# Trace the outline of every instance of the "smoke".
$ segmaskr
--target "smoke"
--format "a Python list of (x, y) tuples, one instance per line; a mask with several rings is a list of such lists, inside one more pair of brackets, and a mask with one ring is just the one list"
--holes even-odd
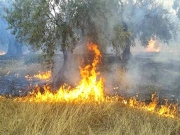
[[(131, 47), (133, 56), (126, 66), (116, 60), (116, 55), (113, 50), (111, 43), (107, 44), (108, 47), (104, 56), (106, 61), (105, 66), (100, 68), (104, 69), (101, 73), (105, 79), (105, 93), (112, 95), (117, 94), (124, 95), (129, 96), (127, 95), (144, 94), (151, 94), (155, 92), (159, 94), (163, 94), (164, 97), (170, 97), (175, 96), (178, 98), (177, 92), (180, 87), (180, 84), (178, 80), (180, 80), (180, 75), (179, 71), (180, 67), (180, 56), (178, 50), (179, 48), (177, 43), (171, 42), (168, 44), (160, 43), (162, 47), (161, 48), (160, 52), (146, 52), (144, 46), (143, 48), (139, 40), (136, 38), (136, 46), (132, 48)], [(145, 18), (147, 14), (151, 9), (147, 10), (148, 5), (140, 6), (135, 8), (133, 4), (129, 3), (129, 4), (125, 5), (125, 9), (123, 17), (123, 21), (127, 23), (132, 34), (136, 37), (135, 33), (139, 30), (144, 22)], [(103, 34), (102, 38), (105, 40), (111, 39), (114, 35), (113, 28), (117, 23), (115, 18), (111, 16), (108, 20), (110, 22), (105, 26), (101, 26), (104, 24), (94, 18), (95, 23), (98, 27), (106, 28), (108, 32), (105, 37)], [(76, 64), (72, 64), (74, 69), (65, 73), (70, 82), (76, 83), (80, 79), (78, 67), (79, 63), (78, 64), (78, 58), (72, 61), (77, 63)], [(55, 72), (53, 73), (58, 73), (58, 69), (63, 65), (63, 58), (62, 53), (59, 57), (54, 59), (55, 63)], [(84, 41), (80, 46), (76, 48), (74, 54), (78, 54), (84, 52), (83, 54), (86, 54), (86, 51), (84, 51), (84, 46), (87, 44)], [(171, 7), (167, 1), (165, 4), (167, 9), (173, 11)], [(175, 15), (170, 19), (175, 22), (177, 21), (177, 17)], [(156, 15), (158, 11), (157, 9), (149, 15)]]
[[(133, 56), (126, 66), (119, 62), (111, 59), (111, 63), (106, 65), (107, 71), (103, 74), (105, 77), (105, 92), (110, 95), (118, 94), (125, 96), (133, 96), (138, 94), (140, 99), (140, 96), (143, 101), (146, 98), (150, 97), (151, 94), (156, 92), (162, 99), (167, 98), (170, 100), (179, 100), (180, 79), (180, 75), (179, 71), (180, 67), (180, 56), (179, 52), (180, 48), (177, 42), (170, 42), (169, 45), (163, 43), (159, 41), (160, 46), (163, 48), (158, 52), (155, 51), (151, 52), (147, 52), (145, 47), (142, 47), (139, 42), (136, 42), (136, 46), (131, 48)], [(108, 57), (116, 56), (110, 50), (106, 51), (109, 52)]]
[[(139, 40), (133, 48), (137, 52), (132, 52), (133, 56), (126, 66), (121, 63), (116, 61), (116, 62), (110, 64), (106, 67), (108, 71), (103, 73), (106, 79), (105, 84), (105, 92), (108, 94), (115, 94), (115, 93), (128, 96), (129, 95), (142, 94), (144, 95), (149, 94), (156, 93), (164, 96), (164, 98), (170, 98), (174, 97), (178, 98), (178, 91), (180, 87), (180, 84), (178, 80), (180, 80), (180, 73), (179, 75), (180, 63), (179, 65), (180, 57), (179, 52), (176, 50), (179, 50), (179, 45), (174, 41), (167, 44), (159, 42), (160, 46), (160, 52), (146, 52), (144, 46), (143, 48)], [(133, 4), (128, 4), (125, 8), (123, 19), (128, 25), (130, 30), (135, 37), (136, 37), (134, 33), (138, 32), (139, 29), (143, 29), (140, 27), (143, 25), (144, 21), (143, 21), (148, 13), (151, 12), (150, 15), (155, 16), (160, 12), (158, 8), (154, 11), (145, 7), (149, 5), (140, 6), (135, 9)], [(165, 2), (166, 7), (172, 14), (169, 21), (177, 23), (177, 16), (172, 13), (173, 9)], [(112, 21), (111, 22), (110, 32), (112, 30), (111, 28), (116, 24), (113, 19), (108, 19)], [(108, 49), (109, 54), (107, 55), (112, 55), (116, 57), (115, 53), (114, 53)], [(144, 28), (149, 28), (147, 23)], [(152, 29), (147, 29), (147, 35), (150, 30)], [(113, 31), (111, 34), (113, 35)], [(171, 4), (172, 6), (172, 1)], [(149, 24), (152, 25), (154, 24)]]
[[(116, 93), (128, 95), (134, 94), (151, 94), (155, 92), (161, 94), (165, 97), (170, 98), (175, 97), (178, 99), (179, 94), (178, 93), (179, 87), (180, 89), (180, 84), (178, 80), (180, 79), (179, 68), (180, 70), (180, 63), (179, 65), (180, 57), (179, 52), (180, 48), (178, 44), (178, 40), (176, 41), (172, 41), (168, 44), (163, 43), (159, 41), (160, 47), (160, 52), (153, 51), (151, 52), (146, 52), (146, 49), (141, 44), (137, 37), (135, 42), (136, 46), (131, 48), (133, 56), (126, 66), (119, 62), (108, 66), (110, 71), (106, 75), (106, 80), (107, 78), (106, 85), (107, 89), (106, 92), (112, 94)], [(145, 26), (144, 31), (147, 26), (147, 35), (150, 30), (148, 24), (144, 25), (143, 23), (147, 23), (149, 21), (144, 22), (144, 20), (147, 16), (146, 15), (151, 11), (153, 11), (150, 15), (156, 15), (159, 11), (159, 9), (155, 10), (145, 7), (149, 5), (138, 6), (135, 9), (134, 4), (128, 3), (125, 7), (123, 19), (128, 25), (130, 30), (135, 38), (138, 35), (134, 35), (141, 29), (142, 30), (141, 26)], [(173, 1), (169, 1), (164, 3), (163, 4), (165, 9), (167, 9), (171, 14), (170, 21), (178, 24), (179, 21), (177, 17), (172, 8)], [(125, 71), (121, 68), (125, 66)], [(116, 55), (111, 52), (107, 51), (111, 53), (111, 55)], [(122, 71), (118, 74), (117, 70)], [(179, 36), (177, 33), (177, 40)]]
[[(138, 52), (137, 50), (133, 52), (132, 51), (133, 56), (131, 60), (128, 62), (126, 74), (130, 87), (127, 89), (126, 93), (127, 95), (131, 94), (133, 95), (137, 94), (140, 95), (144, 95), (151, 94), (155, 92), (164, 99), (165, 98), (167, 98), (171, 100), (179, 100), (179, 94), (180, 82), (179, 84), (180, 76), (179, 70), (180, 68), (180, 63), (179, 46), (175, 45), (175, 43), (171, 42), (170, 45), (165, 44), (161, 43), (162, 44), (162, 48), (160, 52), (147, 52), (146, 53), (145, 48)], [(121, 89), (120, 92), (121, 94)]]

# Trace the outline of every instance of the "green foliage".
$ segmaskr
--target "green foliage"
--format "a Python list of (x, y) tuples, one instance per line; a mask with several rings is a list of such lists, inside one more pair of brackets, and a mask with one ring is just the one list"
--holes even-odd
[(53, 28), (51, 28), (48, 24), (47, 26), (47, 21), (51, 21), (48, 19), (50, 11), (49, 11), (49, 4), (44, 0), (18, 0), (13, 3), (13, 4), (11, 9), (6, 9), (7, 14), (6, 19), (7, 20), (9, 24), (9, 28), (13, 30), (12, 32), (14, 33), (19, 40), (26, 42), (33, 46), (34, 49), (43, 49), (44, 55), (48, 54), (50, 56), (52, 55), (54, 48), (55, 50), (55, 45), (56, 41), (54, 36), (53, 35)]
[[(57, 48), (61, 48), (62, 52), (68, 50), (72, 52), (76, 46), (79, 41), (84, 38), (99, 45), (102, 52), (107, 46), (112, 44), (116, 52), (125, 48), (127, 42), (132, 41), (136, 38), (139, 38), (142, 43), (145, 47), (151, 38), (158, 38), (163, 41), (167, 43), (173, 36), (176, 32), (176, 26), (170, 22), (169, 16), (169, 12), (165, 10), (163, 6), (154, 0), (147, 0), (143, 1), (141, 0), (135, 1), (129, 0), (129, 2), (124, 2), (117, 0), (67, 0), (69, 1), (61, 0), (63, 1), (55, 0), (17, 0), (12, 3), (12, 8), (6, 10), (6, 19), (9, 23), (9, 27), (13, 32), (19, 40), (25, 41), (36, 49), (42, 49), (44, 57), (50, 65), (52, 62), (52, 57), (54, 56), (54, 52)], [(123, 29), (122, 20), (124, 20), (124, 16), (127, 16), (128, 22), (129, 31)], [(143, 15), (139, 17), (136, 16), (140, 10)], [(127, 7), (128, 15), (125, 11)]]
[(131, 36), (129, 31), (125, 31), (123, 26), (120, 24), (119, 24), (115, 26), (114, 29), (114, 35), (115, 35), (112, 40), (112, 44), (118, 54), (120, 51), (121, 50), (123, 49), (121, 48), (125, 49), (126, 45), (126, 44), (128, 41), (129, 39), (130, 41)]
[[(88, 40), (98, 44), (102, 50), (108, 45), (112, 38), (114, 34), (110, 33), (113, 29), (112, 23), (116, 24), (120, 23), (118, 16), (118, 7), (118, 0), (109, 1), (107, 0), (72, 0), (64, 1), (42, 0), (16, 0), (13, 4), (11, 9), (6, 9), (7, 14), (6, 19), (9, 24), (9, 28), (13, 30), (13, 34), (15, 34), (18, 39), (26, 42), (33, 46), (36, 49), (42, 49), (44, 56), (48, 63), (50, 63), (54, 54), (54, 51), (59, 45), (62, 51), (68, 50), (73, 51), (77, 44), (79, 40), (83, 38), (88, 36)], [(118, 32), (123, 35), (123, 31), (122, 30)], [(118, 38), (121, 36), (117, 36), (114, 40)], [(120, 39), (120, 41), (126, 41)]]

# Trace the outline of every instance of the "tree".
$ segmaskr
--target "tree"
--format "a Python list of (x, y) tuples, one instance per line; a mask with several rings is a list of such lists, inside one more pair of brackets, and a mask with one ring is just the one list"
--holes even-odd
[(168, 43), (176, 34), (177, 30), (177, 25), (176, 27), (175, 23), (171, 22), (170, 18), (171, 14), (168, 10), (164, 8), (162, 3), (160, 3), (156, 0), (135, 0), (137, 1), (132, 0), (128, 0), (123, 2), (120, 0), (121, 5), (122, 9), (121, 14), (123, 14), (123, 19), (131, 33), (131, 39), (133, 40), (127, 40), (127, 43), (126, 48), (123, 53), (123, 59), (129, 59), (131, 55), (130, 50), (130, 44), (134, 45), (133, 42), (134, 39), (139, 39), (144, 47), (146, 47), (147, 46), (150, 39), (158, 39), (164, 42), (164, 43)]
[(3, 47), (7, 46), (8, 49), (7, 50), (6, 56), (21, 56), (22, 54), (22, 48), (21, 50), (22, 44), (18, 42), (12, 34), (10, 34), (10, 33), (7, 29), (6, 31), (7, 26), (8, 26), (6, 21), (1, 18), (0, 19), (0, 42), (1, 46), (5, 46)]
[(177, 17), (180, 19), (180, 1), (178, 0), (174, 0), (173, 4), (173, 8), (176, 12)]
[(6, 29), (5, 29), (7, 25), (5, 21), (0, 18), (0, 43), (1, 45), (5, 45), (8, 41), (7, 40), (7, 33)]
[[(82, 39), (90, 40), (88, 41), (98, 44), (102, 51), (104, 50), (105, 46), (111, 43), (117, 47), (121, 46), (125, 46), (125, 38), (128, 38), (129, 32), (124, 31), (119, 18), (119, 0), (113, 0), (112, 1), (106, 0), (45, 0), (14, 0), (16, 1), (12, 4), (12, 8), (6, 10), (7, 15), (6, 18), (9, 24), (9, 28), (13, 30), (13, 32), (19, 40), (26, 42), (34, 47), (34, 48), (43, 50), (43, 54), (46, 59), (47, 64), (52, 64), (52, 57), (54, 56), (54, 52), (59, 46), (63, 52), (64, 60), (63, 66), (60, 70), (58, 74), (57, 82), (61, 82), (64, 78), (64, 70), (68, 68), (71, 59), (72, 53), (74, 49)], [(119, 32), (123, 37), (115, 35)], [(119, 29), (115, 29), (116, 26)]]
[(3, 8), (5, 8), (7, 5), (7, 3), (2, 1), (0, 1), (0, 14), (1, 12), (0, 17), (0, 43), (3, 47), (4, 46), (8, 45), (8, 49), (6, 55), (7, 56), (20, 56), (22, 55), (21, 46), (21, 45), (7, 29), (8, 25), (6, 21), (3, 17), (4, 13)]
[(18, 57), (22, 56), (23, 52), (22, 54), (22, 43), (18, 42), (13, 35), (9, 34), (7, 38), (8, 38), (8, 49), (6, 55), (7, 56), (14, 57)]

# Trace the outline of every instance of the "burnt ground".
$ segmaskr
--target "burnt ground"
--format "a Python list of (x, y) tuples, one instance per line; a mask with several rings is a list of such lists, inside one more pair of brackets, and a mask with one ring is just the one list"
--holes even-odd
[(14, 58), (16, 57), (7, 58), (0, 56), (0, 95), (9, 96), (9, 95), (14, 96), (24, 96), (31, 92), (32, 90), (37, 84), (42, 85), (46, 83), (46, 81), (42, 81), (37, 79), (33, 79), (27, 78), (24, 76), (28, 75), (31, 77), (36, 74), (39, 72), (37, 71), (46, 71), (45, 69), (37, 58), (38, 57), (32, 57), (27, 59), (27, 57), (26, 56), (21, 58)]
[(164, 54), (156, 53), (144, 53), (136, 55), (135, 55), (126, 67), (128, 71), (127, 71), (131, 79), (133, 84), (129, 91), (127, 92), (129, 95), (138, 94), (140, 99), (145, 97), (146, 98), (153, 93), (157, 93), (156, 94), (160, 99), (164, 99), (166, 98), (172, 101), (177, 102), (175, 101), (180, 101), (180, 55), (176, 55), (169, 53), (162, 53)]
[[(162, 99), (167, 98), (171, 101), (180, 101), (180, 61), (177, 59), (173, 59), (170, 57), (166, 60), (160, 58), (165, 58), (165, 56), (161, 56), (157, 53), (142, 54), (134, 55), (131, 61), (127, 64), (121, 63), (112, 56), (111, 57), (107, 56), (107, 64), (110, 65), (115, 62), (120, 66), (118, 67), (123, 67), (126, 71), (127, 80), (130, 84), (128, 88), (120, 86), (125, 82), (120, 83), (116, 90), (117, 93), (126, 97), (131, 97), (138, 94), (139, 100), (150, 100), (151, 94), (156, 93), (159, 98)], [(28, 75), (32, 76), (38, 72), (38, 70), (45, 70), (41, 66), (41, 64), (37, 62), (26, 63), (23, 58), (19, 60), (0, 59), (0, 95), (6, 95), (21, 96), (26, 95), (32, 90), (34, 86), (38, 84), (42, 86), (48, 82), (33, 79), (29, 81), (24, 75)], [(110, 71), (109, 73), (113, 73), (113, 70)]]

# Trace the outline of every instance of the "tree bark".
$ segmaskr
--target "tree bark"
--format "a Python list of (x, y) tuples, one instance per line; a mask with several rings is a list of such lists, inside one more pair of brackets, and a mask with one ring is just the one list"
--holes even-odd
[(126, 46), (122, 54), (121, 55), (121, 62), (125, 63), (128, 62), (128, 61), (131, 57), (132, 55), (130, 51), (130, 49), (131, 43), (129, 39), (128, 40), (126, 43)]
[(20, 42), (15, 41), (14, 44), (14, 45), (16, 49), (16, 56), (22, 56), (23, 52), (22, 54), (22, 44), (18, 43)]
[(8, 50), (6, 54), (6, 56), (13, 56), (11, 57), (18, 56), (16, 57), (22, 56), (22, 48), (21, 44), (17, 42), (14, 38), (10, 38), (9, 41), (9, 45), (8, 43), (9, 47), (8, 45)]
[(58, 90), (60, 87), (61, 86), (66, 83), (67, 84), (73, 87), (75, 85), (75, 81), (79, 80), (77, 78), (78, 75), (75, 74), (75, 70), (76, 70), (78, 66), (76, 66), (76, 64), (73, 54), (70, 50), (63, 50), (63, 64), (61, 68), (59, 70), (55, 70), (54, 72), (58, 71), (57, 74), (54, 75), (53, 80), (53, 90)]
[(14, 56), (16, 54), (15, 50), (15, 46), (12, 45), (14, 45), (14, 41), (11, 39), (9, 40), (8, 49), (6, 55), (9, 56)]

